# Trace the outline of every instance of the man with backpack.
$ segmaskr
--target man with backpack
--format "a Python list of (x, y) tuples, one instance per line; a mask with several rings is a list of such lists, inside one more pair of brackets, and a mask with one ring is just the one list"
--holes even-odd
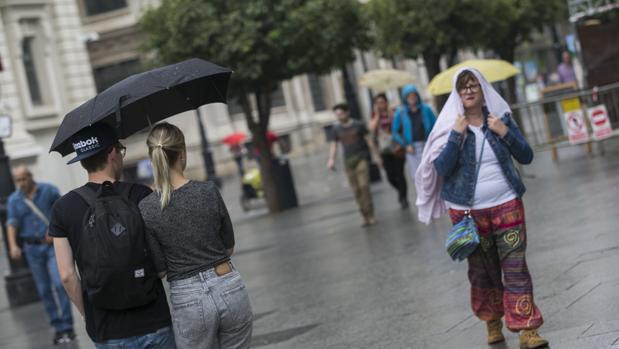
[(52, 210), (49, 234), (53, 237), (60, 275), (67, 293), (85, 320), (87, 332), (97, 348), (175, 348), (169, 309), (164, 290), (146, 246), (143, 223), (137, 204), (152, 192), (147, 186), (120, 182), (126, 148), (119, 141), (113, 128), (104, 124), (96, 124), (79, 131), (71, 140), (77, 156), (68, 163), (80, 162), (88, 174), (88, 183), (66, 194), (56, 202)]

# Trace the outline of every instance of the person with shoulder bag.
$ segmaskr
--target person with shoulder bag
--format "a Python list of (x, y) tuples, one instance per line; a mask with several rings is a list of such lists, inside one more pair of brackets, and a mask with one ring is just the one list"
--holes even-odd
[(402, 209), (407, 209), (409, 205), (407, 194), (408, 189), (404, 171), (405, 162), (406, 160), (404, 147), (394, 140), (392, 134), (393, 111), (389, 107), (387, 96), (383, 93), (375, 96), (373, 100), (373, 113), (369, 124), (369, 128), (380, 152), (384, 168), (388, 181), (398, 193), (398, 200)]
[[(468, 259), (468, 275), (471, 286), (471, 303), (475, 315), (487, 324), (487, 340), (489, 344), (505, 341), (502, 332), (503, 316), (508, 330), (520, 333), (520, 348), (538, 348), (547, 346), (548, 342), (539, 335), (537, 330), (543, 323), (542, 315), (534, 301), (532, 281), (525, 258), (527, 239), (524, 208), (522, 200), (525, 187), (513, 162), (512, 158), (522, 164), (530, 164), (534, 153), (512, 118), (510, 107), (477, 70), (463, 67), (454, 78), (454, 88), (438, 119), (443, 124), (436, 129), (445, 129), (448, 134), (446, 144), (432, 163), (437, 173), (443, 180), (441, 196), (449, 208), (449, 214), (454, 225), (470, 222), (479, 233), (479, 244), (459, 257)], [(423, 177), (423, 173), (418, 173), (418, 178)], [(452, 129), (448, 132), (449, 122)]]
[(13, 170), (13, 178), (18, 189), (9, 198), (7, 204), (7, 240), (11, 259), (18, 260), (24, 255), (27, 262), (38, 292), (55, 332), (52, 343), (56, 345), (73, 341), (76, 336), (74, 330), (71, 303), (64, 289), (57, 267), (56, 258), (48, 230), (50, 213), (53, 205), (60, 197), (59, 191), (53, 184), (35, 182), (32, 174), (26, 166), (19, 166)]
[(394, 117), (392, 125), (392, 131), (393, 139), (405, 149), (406, 157), (406, 163), (409, 170), (410, 179), (414, 182), (416, 172), (421, 162), (422, 156), (427, 139), (436, 122), (436, 118), (430, 106), (423, 102), (417, 88), (412, 84), (408, 84), (402, 88), (402, 105), (397, 108)]
[(347, 104), (340, 103), (335, 105), (332, 109), (338, 122), (333, 128), (332, 133), (332, 140), (329, 149), (329, 156), (327, 162), (327, 168), (334, 171), (338, 148), (338, 144), (342, 144), (342, 149), (345, 171), (363, 220), (362, 227), (369, 227), (376, 224), (373, 201), (370, 186), (370, 158), (374, 158), (375, 162), (382, 168), (382, 160), (378, 154), (375, 144), (370, 135), (365, 123), (351, 118)]

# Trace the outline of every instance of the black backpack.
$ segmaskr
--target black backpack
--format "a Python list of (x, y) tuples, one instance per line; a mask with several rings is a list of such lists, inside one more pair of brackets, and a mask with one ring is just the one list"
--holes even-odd
[(122, 310), (142, 306), (154, 301), (157, 297), (155, 286), (158, 279), (146, 245), (144, 225), (138, 206), (128, 198), (132, 184), (118, 182), (115, 189), (111, 182), (104, 182), (100, 189), (96, 191), (86, 186), (73, 190), (88, 203), (89, 207), (82, 221), (82, 234), (76, 250), (76, 259), (81, 267), (79, 271), (83, 287), (87, 292), (89, 300), (99, 309)]

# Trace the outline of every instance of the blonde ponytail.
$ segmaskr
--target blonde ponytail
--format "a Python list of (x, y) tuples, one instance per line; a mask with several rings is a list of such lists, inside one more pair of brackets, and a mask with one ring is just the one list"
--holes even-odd
[(166, 123), (162, 123), (155, 126), (151, 131), (147, 139), (147, 145), (148, 147), (153, 169), (155, 190), (160, 194), (160, 201), (162, 210), (169, 204), (173, 190), (170, 171), (172, 166), (178, 159), (181, 152), (185, 151), (185, 142), (183, 132), (172, 124)]

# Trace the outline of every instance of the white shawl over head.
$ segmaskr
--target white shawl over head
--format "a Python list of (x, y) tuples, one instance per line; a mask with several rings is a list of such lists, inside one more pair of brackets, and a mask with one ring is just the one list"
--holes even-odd
[(442, 186), (442, 180), (437, 174), (432, 162), (438, 157), (446, 145), (451, 131), (458, 115), (464, 115), (464, 109), (462, 101), (456, 87), (457, 78), (462, 72), (467, 70), (473, 73), (479, 82), (483, 93), (484, 104), (492, 115), (501, 117), (507, 112), (512, 113), (508, 104), (476, 68), (463, 67), (454, 75), (452, 83), (453, 87), (449, 97), (441, 111), (433, 128), (428, 137), (422, 156), (421, 163), (415, 175), (415, 183), (417, 194), (416, 204), (418, 208), (418, 219), (427, 224), (434, 218), (439, 218), (446, 210), (445, 202), (439, 197)]

